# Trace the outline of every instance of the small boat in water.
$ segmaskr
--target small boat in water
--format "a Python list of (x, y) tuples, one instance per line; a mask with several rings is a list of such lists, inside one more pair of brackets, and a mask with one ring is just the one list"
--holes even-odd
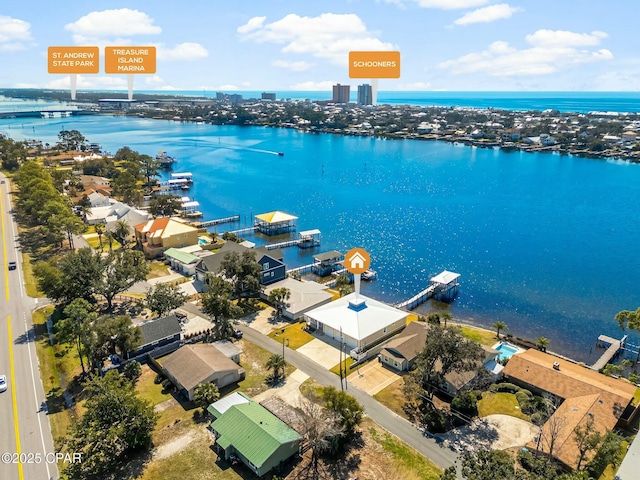
[(284, 152), (278, 152), (279, 157), (280, 156), (284, 156)]

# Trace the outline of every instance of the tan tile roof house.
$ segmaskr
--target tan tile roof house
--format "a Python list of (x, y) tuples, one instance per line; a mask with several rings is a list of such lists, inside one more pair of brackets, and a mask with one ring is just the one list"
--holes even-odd
[(619, 424), (626, 424), (635, 416), (637, 409), (632, 406), (632, 401), (637, 388), (625, 380), (612, 378), (585, 367), (540, 351), (531, 349), (512, 356), (503, 372), (504, 377), (513, 383), (521, 385), (535, 393), (548, 393), (564, 401), (542, 428), (542, 435), (539, 442), (530, 442), (530, 446), (548, 452), (549, 446), (546, 440), (550, 437), (552, 430), (556, 430), (553, 456), (571, 469), (576, 468), (579, 454), (574, 437), (574, 429), (592, 419), (595, 429), (602, 433), (613, 429)]

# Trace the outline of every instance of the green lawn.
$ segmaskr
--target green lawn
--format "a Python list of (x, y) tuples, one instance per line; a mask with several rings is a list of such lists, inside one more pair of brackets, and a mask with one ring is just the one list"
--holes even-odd
[[(350, 366), (354, 363), (354, 362), (353, 358), (349, 357), (348, 356), (346, 360), (347, 361), (343, 360), (343, 371), (345, 368), (345, 362), (346, 364), (347, 377), (351, 372)], [(340, 362), (330, 369), (330, 371), (339, 376), (340, 374)]]
[(75, 376), (81, 373), (80, 362), (74, 349), (68, 349), (66, 345), (57, 344), (52, 347), (49, 343), (46, 328), (46, 317), (53, 312), (52, 306), (33, 312), (33, 321), (36, 338), (35, 342), (41, 378), (47, 398), (47, 403), (53, 438), (57, 449), (61, 447), (59, 439), (66, 436), (68, 428), (72, 423), (74, 416), (81, 413), (81, 409), (77, 406), (70, 410), (66, 408), (62, 393), (68, 386)]
[[(95, 234), (86, 234), (82, 236), (90, 246), (95, 249), (100, 249), (100, 241), (99, 237)], [(116, 250), (122, 247), (121, 246), (120, 243), (113, 239), (112, 244), (112, 250)], [(108, 252), (109, 250), (109, 246), (106, 240), (103, 235), (102, 241), (103, 243), (103, 251)]]
[(406, 414), (403, 409), (405, 402), (405, 397), (403, 389), (404, 385), (404, 379), (398, 379), (398, 380), (374, 395), (374, 397), (377, 401), (391, 410), (403, 418), (408, 419)]
[(315, 337), (302, 329), (306, 326), (306, 322), (302, 322), (289, 326), (284, 329), (279, 328), (269, 333), (268, 336), (276, 341), (281, 342), (283, 337), (289, 341), (289, 348), (296, 350), (307, 343), (313, 340)]
[(33, 268), (32, 259), (30, 255), (26, 253), (22, 253), (22, 269), (25, 283), (25, 287), (27, 295), (34, 298), (44, 297), (44, 294), (38, 289), (37, 280), (34, 275)]
[(156, 278), (169, 275), (168, 268), (170, 267), (163, 262), (158, 260), (148, 261), (147, 265), (149, 269), (149, 273), (147, 275), (147, 279)]
[(162, 385), (154, 383), (156, 372), (151, 369), (148, 365), (142, 365), (142, 370), (141, 375), (136, 384), (136, 389), (140, 397), (150, 401), (154, 406), (173, 397), (169, 394), (162, 392)]
[(442, 470), (432, 462), (396, 437), (384, 431), (379, 432), (374, 428), (370, 426), (369, 431), (373, 440), (377, 442), (384, 450), (390, 454), (398, 469), (396, 478), (401, 478), (405, 480), (436, 480), (440, 478)]
[(496, 344), (498, 340), (494, 332), (467, 326), (461, 326), (462, 331), (463, 335), (467, 338), (475, 341), (483, 345), (491, 347)]
[(515, 394), (502, 392), (496, 393), (485, 392), (482, 394), (483, 398), (478, 403), (478, 413), (479, 417), (484, 417), (493, 414), (503, 414), (512, 416), (529, 421), (530, 420), (529, 416), (521, 412)]

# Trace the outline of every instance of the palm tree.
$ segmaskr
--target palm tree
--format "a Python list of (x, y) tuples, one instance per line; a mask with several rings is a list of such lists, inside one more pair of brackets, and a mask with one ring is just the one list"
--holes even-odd
[(278, 354), (272, 354), (268, 360), (265, 366), (268, 370), (273, 370), (273, 384), (278, 383), (280, 376), (280, 370), (284, 373), (285, 363), (283, 356)]
[(119, 242), (124, 249), (128, 241), (128, 237), (130, 233), (130, 228), (128, 224), (123, 220), (118, 220), (115, 225), (113, 232), (114, 236)]
[(492, 327), (496, 329), (498, 340), (500, 337), (500, 331), (502, 330), (506, 330), (508, 329), (507, 325), (503, 322), (502, 321), (498, 321), (492, 324)]
[(106, 240), (109, 246), (109, 251), (111, 252), (113, 247), (113, 243), (115, 239), (114, 234), (110, 231), (106, 231), (104, 234)]
[(105, 232), (105, 228), (104, 224), (97, 224), (94, 226), (95, 232), (99, 238), (99, 245), (101, 252), (103, 249), (102, 236)]
[(447, 322), (452, 319), (452, 315), (450, 312), (446, 311), (442, 313), (442, 318), (444, 321), (444, 326), (446, 329), (447, 325)]
[(538, 349), (546, 353), (546, 349), (549, 343), (549, 340), (545, 337), (538, 337), (537, 342), (536, 340), (536, 345)]

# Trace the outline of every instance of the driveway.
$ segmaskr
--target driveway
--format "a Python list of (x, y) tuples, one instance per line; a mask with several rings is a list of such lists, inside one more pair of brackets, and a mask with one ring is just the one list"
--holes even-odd
[(502, 450), (509, 448), (524, 446), (539, 432), (540, 428), (530, 422), (507, 415), (496, 414), (475, 420), (471, 425), (455, 429), (439, 436), (444, 440), (443, 445), (459, 452), (476, 451), (481, 449)]
[(267, 307), (243, 318), (239, 320), (242, 324), (247, 325), (265, 335), (267, 335), (276, 328), (283, 328), (290, 325), (290, 322), (285, 321), (280, 317), (275, 317), (275, 310), (271, 307)]
[(374, 395), (401, 378), (400, 376), (385, 367), (380, 363), (374, 360), (370, 362), (366, 365), (356, 370), (346, 378), (353, 385), (364, 391), (370, 395)]
[(310, 342), (300, 347), (296, 351), (298, 352), (327, 369), (330, 369), (337, 365), (340, 361), (340, 354), (339, 349), (322, 340), (316, 338)]

